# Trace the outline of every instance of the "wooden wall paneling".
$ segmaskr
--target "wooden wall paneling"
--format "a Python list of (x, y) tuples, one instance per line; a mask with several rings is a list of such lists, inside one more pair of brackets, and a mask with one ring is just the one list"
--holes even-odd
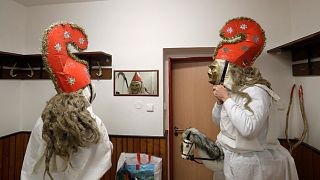
[(3, 148), (3, 157), (2, 161), (3, 165), (2, 177), (4, 180), (9, 179), (9, 160), (10, 144), (10, 139), (8, 138), (6, 138), (2, 141), (4, 141)]
[(303, 147), (299, 146), (293, 150), (292, 155), (295, 161), (296, 166), (299, 178), (300, 179), (302, 178), (303, 174), (303, 164), (301, 163), (303, 160), (302, 148)]
[(148, 154), (147, 151), (147, 138), (141, 138), (140, 141), (140, 151), (141, 153), (145, 153)]
[(155, 138), (154, 141), (154, 145), (153, 143), (154, 149), (153, 147), (154, 151), (153, 154), (157, 156), (160, 156), (160, 139), (159, 138)]
[(115, 179), (116, 175), (117, 161), (117, 152), (116, 154), (117, 150), (116, 137), (110, 137), (111, 142), (112, 140), (113, 145), (112, 160), (112, 166), (110, 170), (111, 171), (110, 173), (111, 179)]
[(0, 179), (2, 179), (1, 176), (2, 178), (3, 166), (4, 166), (3, 161), (4, 157), (3, 156), (4, 152), (3, 154), (3, 146), (4, 140), (2, 139), (0, 139)]
[(25, 133), (22, 135), (23, 143), (22, 141), (24, 151), (23, 152), (23, 157), (24, 157), (27, 147), (30, 136), (30, 133)]
[[(156, 156), (162, 157), (162, 179), (167, 180), (167, 161), (167, 143), (166, 138), (156, 137), (143, 137), (121, 136), (114, 136), (110, 135), (110, 139), (113, 144), (112, 162), (112, 166), (110, 170), (100, 179), (103, 180), (114, 180), (116, 175), (117, 162), (121, 152), (138, 152), (150, 154)], [(12, 135), (0, 138), (0, 180), (20, 179), (20, 175), (22, 164), (30, 134), (29, 132), (23, 132), (19, 133), (16, 133)]]
[(292, 72), (293, 74), (291, 75), (296, 76), (306, 76), (311, 74), (309, 73), (310, 71), (309, 67), (307, 63), (302, 63), (300, 64), (293, 64), (292, 67)]
[(127, 152), (132, 153), (130, 152), (134, 152), (134, 141), (132, 137), (128, 137), (127, 140)]
[[(298, 174), (300, 180), (319, 180), (320, 178), (320, 151), (314, 148), (307, 144), (303, 143), (302, 144), (295, 149), (294, 149), (292, 153), (292, 157), (294, 158)], [(282, 145), (286, 148), (288, 149), (288, 145), (286, 141), (287, 140), (280, 140), (281, 144)], [(293, 144), (297, 140), (292, 140)]]
[(311, 169), (313, 169), (313, 172), (314, 180), (319, 180), (320, 178), (320, 157), (319, 153), (313, 152), (312, 153), (312, 167), (315, 167)]
[(160, 139), (160, 155), (162, 158), (162, 175), (163, 179), (168, 179), (166, 178), (167, 176), (167, 169), (168, 165), (166, 164), (168, 164), (167, 157), (167, 143), (166, 139)]
[[(22, 138), (23, 134), (18, 134), (16, 135), (15, 146), (16, 151), (15, 156), (15, 169), (17, 172), (21, 172), (22, 165), (23, 161), (23, 151), (24, 153), (23, 144), (20, 142), (22, 142)], [(19, 174), (16, 174), (14, 179), (17, 180), (21, 179), (20, 178)]]
[(16, 136), (10, 136), (9, 138), (10, 144), (9, 159), (9, 177), (10, 179), (14, 179), (15, 175), (15, 165), (16, 159), (15, 160), (16, 155), (15, 157), (16, 150), (15, 152), (16, 147), (15, 149), (16, 141)]
[(147, 153), (149, 154), (153, 154), (153, 139), (152, 138), (148, 138), (147, 141)]
[(134, 152), (137, 152), (135, 153), (140, 152), (141, 152), (140, 147), (140, 138), (139, 137), (135, 137), (133, 138), (134, 148)]
[(124, 137), (122, 139), (122, 152), (128, 152), (128, 144), (127, 139), (128, 138)]
[(123, 151), (122, 147), (123, 147), (122, 137), (118, 137), (116, 138), (117, 144), (116, 143), (117, 149), (115, 153), (116, 153), (116, 163), (118, 163), (118, 158), (119, 160), (120, 155)]
[(312, 158), (312, 152), (311, 150), (304, 147), (304, 146), (300, 146), (303, 148), (303, 162), (304, 160), (303, 165), (304, 163), (303, 167), (303, 171), (304, 173), (303, 178), (305, 179), (312, 180), (314, 179), (313, 176)]

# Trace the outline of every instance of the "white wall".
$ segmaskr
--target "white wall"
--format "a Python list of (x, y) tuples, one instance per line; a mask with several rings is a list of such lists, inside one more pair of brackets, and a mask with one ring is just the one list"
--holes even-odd
[[(26, 34), (26, 8), (23, 6), (9, 0), (1, 0), (0, 3), (0, 51), (14, 52), (19, 53), (23, 53), (24, 51), (25, 40)], [(21, 103), (20, 99), (21, 97), (20, 93), (21, 89), (21, 81), (12, 80), (14, 81), (1, 80), (0, 83), (0, 123), (0, 136), (16, 132), (21, 129), (21, 119), (20, 117)]]
[(0, 117), (0, 137), (4, 135), (14, 133), (20, 130), (21, 128), (21, 119), (20, 117), (21, 103), (20, 99), (21, 85), (22, 84), (17, 81), (1, 80), (0, 83), (0, 97), (1, 101), (0, 102), (1, 106), (0, 111), (1, 116)]
[(25, 48), (26, 28), (26, 22), (27, 8), (11, 0), (1, 0), (0, 3), (0, 20), (1, 24), (0, 33), (0, 51), (5, 51), (19, 53), (24, 53)]
[[(304, 90), (304, 94), (305, 106), (306, 114), (309, 126), (309, 134), (306, 139), (307, 140), (304, 141), (320, 150), (320, 143), (319, 139), (320, 135), (320, 113), (319, 108), (320, 97), (319, 93), (320, 85), (320, 77), (316, 76), (312, 77), (295, 77), (294, 81), (298, 86), (302, 85)], [(320, 1), (316, 0), (301, 1), (297, 0), (290, 0), (291, 8), (291, 24), (292, 34), (291, 41), (308, 35), (320, 31), (320, 26), (319, 19), (320, 13), (319, 9), (320, 5)], [(295, 101), (297, 103), (293, 121), (295, 121), (294, 128), (295, 137), (300, 137), (303, 129), (302, 119), (298, 103), (297, 97)]]
[[(218, 34), (220, 29), (229, 18), (240, 16), (248, 16), (258, 21), (265, 30), (268, 39), (265, 50), (255, 64), (260, 68), (264, 76), (271, 81), (274, 89), (281, 97), (280, 108), (288, 104), (288, 92), (293, 81), (291, 74), (290, 60), (267, 54), (265, 51), (291, 39), (290, 7), (288, 5), (288, 0), (283, 1), (271, 0), (267, 1), (261, 0), (244, 0), (240, 2), (232, 0), (219, 1), (215, 0), (110, 0), (101, 2), (67, 4), (29, 7), (27, 9), (25, 36), (25, 53), (39, 53), (41, 43), (40, 40), (44, 29), (54, 22), (64, 20), (68, 20), (83, 26), (89, 38), (89, 46), (88, 51), (102, 50), (113, 55), (113, 70), (138, 69), (159, 69), (160, 76), (159, 97), (113, 97), (113, 81), (96, 81), (97, 91), (97, 98), (94, 104), (94, 110), (103, 120), (111, 134), (150, 135), (163, 135), (163, 118), (167, 126), (167, 112), (163, 113), (163, 105), (168, 103), (163, 101), (166, 85), (163, 89), (163, 67), (164, 63), (163, 54), (163, 48), (190, 47), (209, 47), (216, 46), (220, 40)], [(44, 104), (54, 93), (52, 86), (49, 81), (26, 81), (22, 83), (23, 91), (21, 99), (21, 114), (23, 125), (22, 130), (30, 130), (43, 108)], [(285, 111), (277, 111), (274, 116), (282, 122), (281, 128), (284, 132)], [(151, 113), (147, 112), (144, 105), (148, 103), (153, 103), (155, 112)], [(135, 109), (135, 104), (143, 104), (142, 109)], [(4, 106), (5, 102), (0, 102), (0, 106)], [(29, 106), (31, 100), (34, 107)], [(4, 19), (0, 21), (8, 21)]]

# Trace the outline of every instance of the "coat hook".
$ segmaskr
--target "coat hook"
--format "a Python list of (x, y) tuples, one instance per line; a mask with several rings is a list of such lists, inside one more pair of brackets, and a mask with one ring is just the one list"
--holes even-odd
[(34, 72), (32, 68), (28, 62), (28, 65), (30, 70), (30, 74), (26, 75), (31, 78), (32, 76), (33, 78)]
[(11, 68), (10, 73), (11, 78), (12, 77), (15, 77), (19, 74), (13, 74), (13, 72), (16, 66), (17, 62), (15, 62), (14, 66)]
[(101, 77), (103, 73), (102, 74), (102, 69), (98, 61), (97, 63), (99, 67), (99, 72), (95, 74), (99, 77)]

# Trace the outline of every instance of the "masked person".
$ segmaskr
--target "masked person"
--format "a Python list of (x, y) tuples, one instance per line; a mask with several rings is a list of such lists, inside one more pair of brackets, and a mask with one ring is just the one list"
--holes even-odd
[(135, 73), (131, 81), (129, 88), (129, 94), (149, 94), (146, 88), (144, 87), (143, 82), (141, 76), (139, 72), (135, 72)]
[(214, 61), (209, 67), (209, 82), (213, 84), (213, 93), (217, 100), (212, 112), (214, 121), (219, 125), (221, 130), (217, 137), (217, 144), (222, 147), (224, 154), (224, 163), (223, 172), (215, 172), (221, 179), (232, 180), (297, 180), (298, 178), (294, 161), (288, 151), (280, 145), (274, 133), (274, 124), (273, 120), (269, 119), (270, 109), (273, 100), (277, 101), (279, 98), (271, 88), (270, 82), (263, 78), (258, 69), (252, 66), (255, 60), (261, 53), (265, 45), (265, 34), (260, 25), (251, 18), (244, 17), (240, 17), (229, 20), (221, 30), (220, 35), (223, 39), (218, 45), (214, 55)]
[(70, 53), (67, 48), (71, 43), (77, 50), (82, 50), (86, 49), (88, 44), (86, 35), (83, 29), (74, 24), (68, 23), (60, 23), (50, 26), (44, 33), (42, 45), (42, 52), (45, 67), (54, 83), (56, 89), (58, 93), (50, 99), (42, 113), (41, 118), (38, 119), (32, 131), (25, 155), (20, 179), (25, 180), (52, 179), (59, 180), (96, 180), (102, 177), (107, 170), (111, 167), (111, 157), (113, 146), (108, 136), (107, 130), (100, 118), (93, 113), (91, 104), (95, 97), (95, 92), (90, 80), (86, 62), (79, 59)]

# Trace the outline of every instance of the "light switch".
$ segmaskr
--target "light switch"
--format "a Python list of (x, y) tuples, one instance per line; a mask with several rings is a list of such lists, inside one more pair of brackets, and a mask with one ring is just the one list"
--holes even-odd
[(147, 113), (148, 112), (153, 112), (154, 111), (154, 107), (153, 103), (150, 103), (146, 104)]
[(143, 105), (143, 102), (138, 100), (138, 101), (135, 102), (134, 105), (136, 109), (141, 109)]

